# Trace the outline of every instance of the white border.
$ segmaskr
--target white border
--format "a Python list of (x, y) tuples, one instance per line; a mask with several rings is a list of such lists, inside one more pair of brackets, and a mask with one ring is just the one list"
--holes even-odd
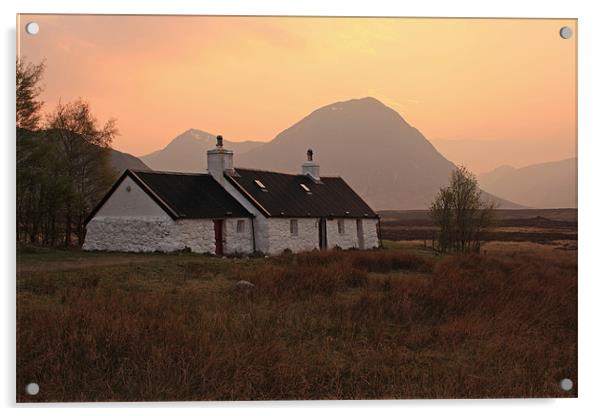
[(15, 294), (14, 209), (15, 194), (14, 95), (15, 25), (16, 13), (194, 14), (287, 15), (407, 16), (579, 18), (579, 26), (579, 298), (579, 399), (549, 400), (393, 401), (330, 402), (180, 403), (167, 403), (83, 405), (88, 413), (105, 415), (108, 410), (114, 414), (163, 414), (167, 407), (178, 413), (192, 414), (205, 413), (230, 414), (242, 411), (252, 414), (304, 414), (308, 412), (324, 414), (340, 410), (352, 415), (374, 410), (384, 414), (398, 414), (403, 411), (425, 414), (501, 414), (531, 412), (567, 415), (571, 413), (586, 414), (600, 410), (600, 384), (602, 343), (600, 332), (602, 275), (597, 257), (602, 233), (600, 209), (602, 202), (600, 195), (602, 145), (602, 130), (599, 122), (602, 115), (601, 90), (602, 65), (601, 61), (602, 17), (596, 1), (556, 0), (539, 2), (522, 0), (488, 1), (465, 0), (396, 2), (381, 0), (306, 0), (302, 1), (282, 0), (196, 0), (143, 1), (127, 0), (92, 0), (80, 1), (58, 0), (22, 0), (17, 4), (0, 3), (4, 38), (4, 63), (1, 67), (4, 93), (0, 104), (3, 130), (1, 161), (4, 199), (0, 206), (3, 235), (0, 250), (4, 267), (1, 308), (3, 336), (0, 347), (0, 390), (2, 406), (11, 407), (7, 413), (81, 414), (80, 405), (50, 405), (48, 409), (37, 406), (15, 406), (14, 319)]

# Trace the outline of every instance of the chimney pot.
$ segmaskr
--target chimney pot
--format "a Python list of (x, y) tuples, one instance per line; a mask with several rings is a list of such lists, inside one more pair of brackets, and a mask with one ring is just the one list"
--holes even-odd
[(219, 134), (216, 138), (216, 148), (207, 151), (207, 170), (220, 184), (224, 185), (224, 174), (230, 175), (234, 173), (233, 160), (233, 152), (223, 148), (223, 137)]
[(307, 161), (304, 162), (302, 166), (302, 174), (311, 176), (314, 180), (319, 181), (320, 179), (319, 170), (319, 166), (313, 159), (313, 150), (308, 148), (307, 153)]

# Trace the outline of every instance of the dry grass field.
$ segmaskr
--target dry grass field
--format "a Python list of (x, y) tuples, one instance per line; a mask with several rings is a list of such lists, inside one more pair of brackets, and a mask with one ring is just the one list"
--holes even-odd
[[(31, 248), (18, 251), (17, 365), (18, 401), (258, 400), (319, 399), (482, 398), (491, 397), (577, 397), (577, 388), (565, 393), (558, 385), (565, 376), (577, 381), (577, 256), (575, 250), (540, 249), (541, 244), (494, 249), (480, 255), (442, 257), (413, 244), (386, 243), (388, 248), (371, 251), (327, 251), (263, 258), (219, 258), (199, 255), (117, 254)], [(40, 394), (28, 397), (22, 388), (32, 380), (40, 384)], [(256, 286), (248, 291), (235, 288), (238, 280), (248, 280)]]
[[(545, 245), (557, 245), (566, 249), (577, 249), (577, 209), (522, 209), (520, 210), (495, 210), (494, 227), (485, 233), (484, 240), (499, 242), (520, 242), (537, 243)], [(381, 211), (381, 227), (383, 238), (395, 241), (410, 241), (430, 244), (436, 234), (437, 229), (425, 210), (414, 210), (410, 211)]]

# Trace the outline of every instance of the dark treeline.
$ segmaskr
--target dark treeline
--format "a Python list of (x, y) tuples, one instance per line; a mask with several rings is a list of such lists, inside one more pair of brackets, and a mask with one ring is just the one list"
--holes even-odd
[(81, 99), (65, 104), (59, 103), (53, 111), (42, 116), (43, 102), (39, 100), (41, 82), (45, 67), (43, 62), (36, 65), (18, 60), (16, 81), (17, 101), (17, 175), (17, 242), (50, 245), (65, 245), (82, 244), (85, 234), (85, 220), (87, 216), (115, 179), (115, 174), (110, 165), (110, 144), (117, 132), (114, 119), (101, 126), (91, 112), (89, 104)]

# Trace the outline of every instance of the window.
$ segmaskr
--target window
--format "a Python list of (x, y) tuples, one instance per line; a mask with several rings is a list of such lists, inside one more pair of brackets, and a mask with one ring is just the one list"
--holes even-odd
[(291, 235), (298, 235), (298, 221), (295, 219), (291, 219), (290, 222), (290, 231)]
[(244, 233), (245, 229), (245, 220), (238, 220), (237, 223), (236, 229), (237, 233)]
[(338, 227), (338, 230), (339, 234), (344, 234), (345, 232), (345, 223), (343, 219), (339, 219), (337, 223)]
[(261, 190), (266, 191), (267, 191), (266, 187), (260, 180), (256, 179), (254, 181), (255, 183)]

